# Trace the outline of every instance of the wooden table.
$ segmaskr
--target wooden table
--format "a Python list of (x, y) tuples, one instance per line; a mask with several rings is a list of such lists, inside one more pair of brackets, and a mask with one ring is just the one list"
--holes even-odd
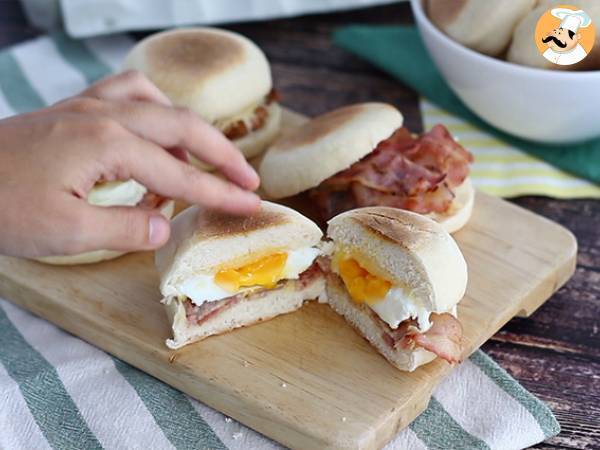
[[(530, 318), (512, 320), (482, 348), (528, 389), (548, 404), (555, 413), (562, 427), (562, 434), (535, 448), (600, 449), (600, 200), (558, 200), (531, 196), (514, 199), (515, 203), (555, 220), (572, 230), (579, 241), (580, 250), (575, 277)], [(387, 75), (331, 44), (330, 35), (336, 27), (351, 23), (377, 24), (407, 22), (412, 20), (408, 4), (399, 4), (355, 11), (249, 24), (242, 24), (229, 27), (248, 36), (261, 46), (271, 60), (276, 86), (281, 91), (285, 103), (308, 115), (314, 115), (348, 103), (371, 100), (385, 101), (398, 106), (405, 115), (407, 126), (414, 130), (421, 129), (421, 119), (415, 93)], [(35, 36), (40, 32), (28, 26), (17, 0), (0, 0), (0, 48)]]

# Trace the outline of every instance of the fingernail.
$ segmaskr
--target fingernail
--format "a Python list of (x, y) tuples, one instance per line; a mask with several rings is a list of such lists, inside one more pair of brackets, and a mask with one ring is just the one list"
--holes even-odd
[(261, 200), (259, 196), (257, 194), (253, 193), (248, 193), (248, 202), (252, 204), (252, 206), (258, 207), (260, 204)]
[(247, 164), (250, 173), (248, 187), (252, 189), (254, 189), (258, 187), (260, 183), (260, 179), (259, 176), (254, 168), (248, 163)]
[(158, 246), (164, 243), (168, 239), (169, 229), (169, 225), (164, 217), (156, 215), (150, 217), (149, 222), (149, 241), (152, 246)]

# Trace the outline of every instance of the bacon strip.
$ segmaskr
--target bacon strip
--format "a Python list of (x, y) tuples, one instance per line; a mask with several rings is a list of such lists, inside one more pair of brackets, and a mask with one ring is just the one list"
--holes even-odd
[(297, 280), (283, 280), (273, 289), (262, 289), (254, 291), (250, 293), (242, 293), (216, 301), (205, 302), (198, 306), (191, 302), (189, 298), (184, 301), (184, 305), (188, 322), (192, 324), (200, 325), (227, 309), (242, 301), (251, 301), (259, 299), (276, 289), (284, 287), (286, 283), (295, 283), (295, 289), (299, 290), (303, 289), (322, 275), (322, 270), (316, 261), (311, 266), (302, 273)]
[(448, 313), (440, 314), (432, 313), (430, 319), (432, 326), (426, 333), (420, 333), (412, 331), (407, 333), (402, 342), (403, 348), (409, 348), (414, 345), (434, 353), (441, 358), (451, 363), (456, 363), (460, 361), (461, 353), (461, 341), (463, 332), (461, 324), (455, 317)]
[(461, 341), (463, 332), (461, 324), (455, 317), (448, 313), (438, 314), (433, 312), (430, 316), (430, 320), (432, 324), (431, 328), (423, 334), (418, 331), (418, 325), (416, 320), (410, 319), (401, 322), (397, 329), (391, 329), (387, 323), (382, 320), (373, 310), (369, 309), (372, 318), (382, 330), (382, 337), (388, 346), (393, 349), (399, 346), (405, 349), (417, 347), (421, 347), (435, 354), (450, 363), (455, 363), (460, 361), (461, 353)]
[(249, 130), (245, 122), (241, 120), (235, 122), (229, 125), (223, 132), (223, 133), (228, 139), (233, 140), (239, 139), (245, 136), (251, 131), (257, 130), (263, 127), (269, 115), (266, 107), (275, 101), (279, 101), (279, 93), (273, 88), (267, 95), (262, 105), (255, 108)]
[(299, 275), (299, 277), (296, 281), (297, 285), (297, 289), (303, 289), (317, 278), (323, 275), (323, 271), (317, 260), (312, 265)]
[(163, 202), (167, 200), (166, 198), (158, 194), (150, 192), (147, 192), (137, 206), (141, 207), (145, 209), (156, 209), (160, 207)]
[(472, 155), (456, 142), (444, 126), (436, 125), (432, 130), (418, 137), (414, 137), (406, 128), (400, 128), (389, 138), (380, 142), (374, 151), (347, 169), (332, 176), (310, 191), (310, 195), (317, 205), (324, 220), (326, 220), (344, 211), (358, 207), (379, 205), (406, 209), (425, 214), (431, 212), (443, 212), (448, 209), (454, 198), (453, 189), (463, 183), (469, 172), (469, 165), (473, 160)]
[(189, 322), (200, 325), (216, 315), (220, 312), (238, 303), (244, 297), (240, 295), (233, 296), (226, 299), (214, 302), (206, 302), (199, 306), (194, 305), (188, 298), (184, 303), (184, 305), (186, 312), (186, 316)]

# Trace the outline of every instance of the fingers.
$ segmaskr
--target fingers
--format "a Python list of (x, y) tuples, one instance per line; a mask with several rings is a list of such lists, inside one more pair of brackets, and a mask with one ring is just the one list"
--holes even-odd
[(214, 167), (226, 176), (231, 181), (246, 189), (253, 190), (257, 188), (260, 182), (258, 176), (254, 170), (247, 162), (239, 150), (217, 130), (202, 120), (194, 113), (186, 109), (177, 109), (169, 108), (159, 105), (151, 105), (131, 102), (126, 104), (108, 105), (107, 114), (114, 118), (131, 131), (139, 136), (152, 141), (158, 145), (167, 148), (178, 147), (183, 148), (204, 162)]
[(168, 152), (176, 158), (187, 163), (188, 161), (189, 163), (189, 155), (187, 151), (179, 147), (175, 147), (167, 149)]
[[(185, 148), (192, 154), (205, 163), (216, 168), (221, 173), (238, 185), (247, 189), (254, 190), (258, 188), (260, 180), (255, 170), (248, 164), (243, 155), (220, 131), (203, 121), (194, 113), (186, 109), (178, 109), (176, 117), (177, 125), (165, 132), (170, 133), (169, 138), (179, 140), (179, 145)], [(153, 114), (154, 110), (150, 108), (148, 115)]]
[(260, 200), (257, 195), (208, 173), (202, 172), (190, 165), (177, 159), (160, 147), (131, 134), (131, 136), (115, 147), (115, 162), (118, 173), (123, 174), (122, 178), (133, 178), (143, 184), (151, 191), (167, 197), (182, 199), (189, 203), (202, 205), (211, 208), (234, 214), (250, 214), (256, 212), (260, 205)]
[(167, 106), (172, 105), (167, 96), (160, 91), (148, 78), (139, 71), (130, 70), (125, 72), (106, 78), (94, 84), (80, 94), (82, 96), (92, 97), (104, 100), (123, 101), (143, 101), (156, 103)]
[(178, 148), (186, 150), (204, 162), (214, 167), (236, 184), (246, 189), (253, 190), (257, 188), (260, 182), (259, 177), (236, 147), (217, 130), (203, 121), (195, 114), (187, 109), (173, 108), (145, 102), (108, 102), (85, 98), (78, 98), (61, 106), (79, 113), (89, 113), (97, 115), (108, 116), (139, 137), (151, 141), (164, 148)]
[(102, 249), (120, 251), (150, 250), (159, 248), (167, 242), (170, 234), (170, 222), (156, 210), (148, 210), (132, 207), (102, 207), (89, 205), (84, 202), (79, 201), (78, 209), (79, 223), (78, 232), (74, 238), (77, 242), (72, 245), (73, 253), (78, 253), (93, 250)]

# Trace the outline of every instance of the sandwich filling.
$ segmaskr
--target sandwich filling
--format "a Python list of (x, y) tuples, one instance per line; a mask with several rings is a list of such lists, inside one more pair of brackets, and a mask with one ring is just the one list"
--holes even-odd
[(314, 247), (308, 247), (284, 252), (278, 252), (258, 258), (250, 263), (239, 266), (226, 266), (209, 273), (200, 273), (183, 281), (177, 288), (180, 294), (179, 298), (185, 303), (187, 316), (190, 323), (199, 324), (214, 316), (220, 311), (244, 299), (258, 299), (268, 291), (284, 287), (293, 282), (300, 289), (317, 277), (322, 273), (314, 260), (321, 251)]
[(429, 311), (409, 287), (389, 280), (379, 274), (372, 265), (347, 252), (335, 252), (331, 262), (330, 280), (335, 283), (343, 284), (351, 300), (369, 316), (381, 331), (383, 340), (393, 349), (400, 347), (404, 349), (419, 347), (423, 348), (450, 362), (458, 362), (461, 354), (460, 342), (463, 328), (451, 312), (437, 313)]
[(124, 181), (114, 181), (97, 183), (89, 192), (87, 198), (88, 203), (92, 205), (105, 207), (116, 206), (137, 206), (148, 209), (160, 208), (167, 199), (157, 194), (149, 192), (146, 187), (131, 178), (130, 180)]
[(263, 100), (257, 104), (251, 105), (233, 117), (216, 121), (213, 125), (224, 133), (223, 134), (230, 140), (235, 140), (240, 139), (250, 133), (258, 130), (264, 127), (269, 117), (272, 104), (279, 101), (279, 93), (274, 89), (272, 89)]
[(261, 288), (245, 290), (237, 294), (218, 300), (205, 302), (200, 305), (195, 304), (189, 297), (183, 297), (182, 300), (185, 310), (187, 320), (190, 325), (201, 325), (228, 309), (242, 302), (259, 300), (264, 297), (269, 293), (277, 290), (290, 289), (297, 291), (302, 291), (321, 279), (323, 274), (317, 263), (313, 263), (295, 279), (283, 279), (278, 282), (271, 288)]
[(412, 211), (423, 214), (448, 212), (455, 197), (454, 190), (464, 182), (469, 173), (469, 164), (473, 162), (472, 154), (459, 145), (443, 125), (437, 125), (429, 131), (419, 136), (412, 135), (405, 126), (398, 129), (389, 138), (379, 142), (375, 150), (345, 170), (337, 173), (324, 181), (318, 186), (310, 190), (309, 194), (316, 204), (323, 219), (327, 220), (342, 212), (359, 207), (372, 206), (388, 206)]

